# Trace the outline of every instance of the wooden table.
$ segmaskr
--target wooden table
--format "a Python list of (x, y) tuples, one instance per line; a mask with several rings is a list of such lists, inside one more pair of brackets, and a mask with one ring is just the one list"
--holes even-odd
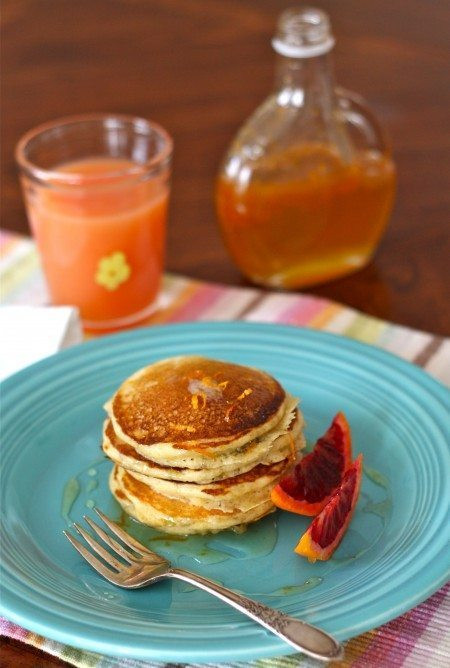
[[(278, 12), (291, 4), (270, 0), (45, 0), (3, 0), (3, 114), (2, 173), (5, 228), (24, 232), (28, 230), (13, 158), (14, 144), (26, 130), (48, 119), (90, 111), (110, 111), (146, 116), (162, 123), (175, 138), (175, 153), (167, 269), (195, 277), (238, 285), (246, 284), (224, 250), (216, 225), (213, 202), (213, 181), (221, 156), (240, 125), (272, 88), (274, 57), (270, 42)], [(448, 307), (449, 221), (449, 187), (446, 171), (450, 146), (448, 128), (450, 88), (448, 74), (448, 32), (450, 5), (444, 0), (428, 3), (421, 0), (339, 0), (320, 0), (320, 6), (330, 12), (337, 41), (334, 55), (338, 82), (364, 95), (391, 136), (399, 177), (399, 189), (392, 221), (372, 264), (355, 274), (310, 290), (385, 319), (448, 336), (450, 329), (450, 311)], [(12, 642), (3, 648), (3, 666), (54, 666), (54, 662)]]

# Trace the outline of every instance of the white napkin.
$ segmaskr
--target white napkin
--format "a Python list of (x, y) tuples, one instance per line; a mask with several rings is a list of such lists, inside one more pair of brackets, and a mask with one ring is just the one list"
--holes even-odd
[(77, 309), (69, 306), (52, 307), (14, 306), (0, 306), (0, 380), (29, 365), (62, 349), (81, 342), (83, 338), (82, 329)]

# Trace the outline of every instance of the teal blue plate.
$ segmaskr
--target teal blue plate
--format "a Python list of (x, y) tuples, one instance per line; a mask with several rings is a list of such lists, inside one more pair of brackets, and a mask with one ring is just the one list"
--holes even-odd
[[(448, 526), (449, 480), (448, 421), (449, 392), (419, 369), (377, 349), (333, 335), (296, 328), (248, 323), (196, 323), (137, 330), (96, 340), (54, 355), (3, 382), (2, 475), (2, 614), (30, 630), (67, 644), (109, 655), (168, 661), (223, 661), (252, 659), (290, 653), (290, 647), (206, 593), (166, 581), (147, 590), (125, 591), (108, 584), (85, 564), (65, 539), (61, 531), (96, 505), (124, 524), (135, 535), (176, 562), (279, 609), (320, 626), (340, 639), (347, 639), (390, 620), (427, 598), (448, 579)], [(300, 397), (310, 443), (320, 435), (338, 410), (344, 410), (352, 427), (355, 453), (364, 452), (365, 466), (361, 496), (349, 530), (330, 562), (310, 564), (292, 550), (309, 523), (308, 519), (281, 511), (267, 517), (239, 536), (227, 531), (214, 537), (172, 541), (123, 517), (107, 489), (108, 461), (103, 458), (99, 446), (103, 416), (102, 405), (119, 383), (136, 369), (163, 357), (187, 353), (199, 353), (261, 368), (276, 376), (292, 394)]]

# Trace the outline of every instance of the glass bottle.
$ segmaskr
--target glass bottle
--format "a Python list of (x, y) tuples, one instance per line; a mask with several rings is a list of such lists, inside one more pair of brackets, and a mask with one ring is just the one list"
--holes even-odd
[(334, 44), (327, 14), (312, 7), (286, 10), (280, 17), (277, 32), (272, 44), (278, 55), (276, 89), (242, 126), (226, 154), (216, 183), (216, 202), (219, 221), (225, 242), (234, 260), (243, 273), (255, 283), (271, 287), (294, 288), (323, 282), (356, 270), (369, 261), (387, 224), (395, 193), (395, 168), (380, 128), (360, 97), (334, 86), (329, 54)]

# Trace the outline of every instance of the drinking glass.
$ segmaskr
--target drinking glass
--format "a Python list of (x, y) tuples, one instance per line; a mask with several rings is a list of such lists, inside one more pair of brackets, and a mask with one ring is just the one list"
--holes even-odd
[(68, 304), (78, 306), (85, 327), (89, 329), (115, 329), (132, 325), (147, 316), (154, 307), (162, 275), (169, 190), (170, 168), (173, 144), (170, 136), (162, 127), (148, 120), (123, 115), (91, 114), (64, 118), (44, 124), (26, 133), (17, 144), (16, 155), (30, 227), (37, 243), (52, 302), (57, 305)]

